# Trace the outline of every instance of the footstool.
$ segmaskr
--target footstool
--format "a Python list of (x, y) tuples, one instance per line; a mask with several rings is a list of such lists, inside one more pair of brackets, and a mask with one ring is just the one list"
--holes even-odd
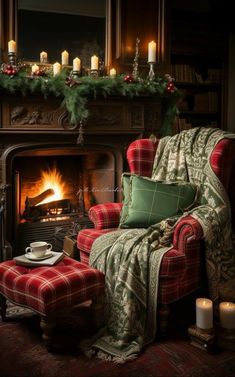
[(2, 320), (6, 320), (6, 301), (7, 299), (15, 304), (29, 308), (38, 313), (41, 318), (40, 325), (43, 332), (43, 338), (48, 349), (50, 348), (55, 320), (63, 311), (67, 311), (79, 304), (86, 301), (91, 300), (92, 317), (94, 321), (94, 325), (98, 327), (102, 325), (102, 307), (103, 309), (102, 300), (104, 293), (104, 274), (96, 269), (92, 268), (73, 259), (65, 256), (60, 262), (53, 266), (28, 267), (17, 265), (14, 260), (7, 261), (0, 263), (0, 313)]

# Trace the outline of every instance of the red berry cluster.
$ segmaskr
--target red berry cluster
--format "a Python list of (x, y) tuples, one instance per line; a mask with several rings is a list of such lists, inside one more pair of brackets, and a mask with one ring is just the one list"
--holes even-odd
[(12, 75), (16, 75), (17, 71), (13, 66), (8, 64), (9, 65), (6, 65), (2, 71), (2, 73), (3, 73), (10, 76)]
[(174, 92), (175, 88), (174, 82), (173, 81), (169, 81), (167, 84), (166, 89), (166, 91), (170, 93)]
[(128, 75), (124, 77), (124, 81), (127, 83), (132, 83), (133, 81), (133, 77), (130, 75)]

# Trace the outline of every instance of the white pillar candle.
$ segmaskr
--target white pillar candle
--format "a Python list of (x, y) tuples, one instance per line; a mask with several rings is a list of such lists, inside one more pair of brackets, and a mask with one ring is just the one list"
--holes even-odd
[(221, 327), (227, 329), (235, 329), (235, 303), (229, 302), (221, 302), (219, 306), (220, 324)]
[(57, 62), (53, 64), (53, 74), (54, 76), (60, 73), (61, 71), (61, 64)]
[(206, 298), (200, 298), (196, 299), (196, 326), (201, 329), (208, 330), (212, 328), (213, 326), (213, 304), (211, 300)]
[(156, 43), (153, 41), (151, 41), (148, 45), (148, 62), (154, 63), (155, 61), (156, 63)]
[(61, 54), (61, 61), (62, 65), (68, 65), (69, 61), (69, 54), (65, 49)]
[(81, 67), (81, 60), (77, 57), (73, 59), (73, 71), (80, 71)]
[(8, 52), (11, 53), (15, 53), (16, 51), (16, 42), (14, 40), (10, 40), (8, 43)]
[(111, 77), (115, 77), (116, 75), (116, 70), (117, 69), (114, 68), (110, 69), (110, 75)]
[(43, 51), (40, 53), (40, 62), (42, 63), (46, 63), (47, 61), (47, 52)]
[(91, 70), (98, 70), (98, 66), (99, 60), (97, 56), (95, 55), (94, 54), (91, 58)]
[(37, 73), (35, 72), (39, 71), (39, 66), (37, 64), (33, 64), (31, 68), (31, 72), (33, 73)]

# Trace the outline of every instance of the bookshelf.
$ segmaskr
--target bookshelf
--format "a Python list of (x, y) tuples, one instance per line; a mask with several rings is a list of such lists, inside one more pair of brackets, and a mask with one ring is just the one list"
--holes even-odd
[(225, 100), (225, 78), (226, 72), (225, 61), (226, 51), (225, 34), (213, 25), (213, 18), (209, 9), (203, 11), (188, 9), (178, 9), (173, 6), (178, 2), (173, 0), (170, 15), (170, 74), (175, 80), (176, 85), (183, 95), (178, 104), (180, 112), (176, 123), (174, 132), (179, 132), (185, 129), (200, 126), (217, 127), (225, 129), (225, 113), (224, 108)]

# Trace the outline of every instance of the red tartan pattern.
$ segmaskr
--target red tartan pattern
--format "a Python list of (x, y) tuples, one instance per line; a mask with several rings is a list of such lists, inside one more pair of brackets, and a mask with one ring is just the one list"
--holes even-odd
[(215, 147), (213, 153), (210, 159), (210, 163), (212, 168), (214, 172), (223, 184), (227, 191), (229, 187), (231, 176), (231, 169), (234, 163), (235, 159), (235, 143), (231, 141), (233, 140), (227, 139), (222, 139)]
[(154, 159), (155, 154), (157, 147), (159, 141), (158, 140), (154, 143), (151, 139), (141, 139), (140, 140), (136, 140), (129, 145), (127, 152), (127, 158), (131, 173), (135, 173), (139, 175), (149, 177), (152, 175), (152, 171)]
[[(202, 273), (201, 256), (201, 251), (203, 232), (201, 226), (198, 221), (190, 216), (186, 216), (177, 225), (174, 232), (173, 241), (173, 248), (168, 251), (163, 257), (160, 270), (159, 291), (158, 299), (159, 303), (166, 304), (176, 301), (199, 288), (204, 277)], [(233, 140), (229, 139), (222, 139), (215, 147), (210, 160), (212, 169), (230, 193), (231, 199), (234, 195), (231, 186), (232, 182), (231, 173), (235, 159), (235, 144)], [(148, 139), (140, 139), (131, 143), (127, 151), (127, 157), (131, 172), (146, 176), (151, 176), (155, 152), (158, 142), (156, 144)], [(89, 229), (78, 232), (77, 244), (84, 263), (89, 263), (89, 255), (93, 241), (100, 235), (105, 233), (100, 230)], [(104, 204), (105, 212), (107, 218), (107, 208)], [(99, 220), (103, 216), (99, 212)], [(108, 232), (116, 229), (107, 229)], [(99, 211), (103, 209), (101, 204)], [(104, 228), (100, 222), (99, 226)]]
[(95, 241), (96, 238), (104, 234), (115, 230), (117, 228), (110, 228), (108, 229), (85, 229), (80, 231), (77, 238), (77, 243), (79, 250), (81, 250), (84, 252), (89, 254), (94, 241)]
[(95, 229), (100, 229), (113, 228), (118, 227), (120, 220), (120, 214), (122, 206), (122, 203), (105, 203), (103, 204), (99, 204), (92, 207), (90, 209), (88, 214), (91, 221), (94, 223)]
[(44, 266), (31, 268), (17, 265), (14, 260), (3, 262), (0, 265), (0, 293), (14, 303), (31, 308), (42, 315), (47, 315), (63, 308), (70, 307), (95, 297), (104, 293), (104, 274), (97, 270), (79, 262), (69, 257), (65, 257), (59, 263), (52, 267)]

